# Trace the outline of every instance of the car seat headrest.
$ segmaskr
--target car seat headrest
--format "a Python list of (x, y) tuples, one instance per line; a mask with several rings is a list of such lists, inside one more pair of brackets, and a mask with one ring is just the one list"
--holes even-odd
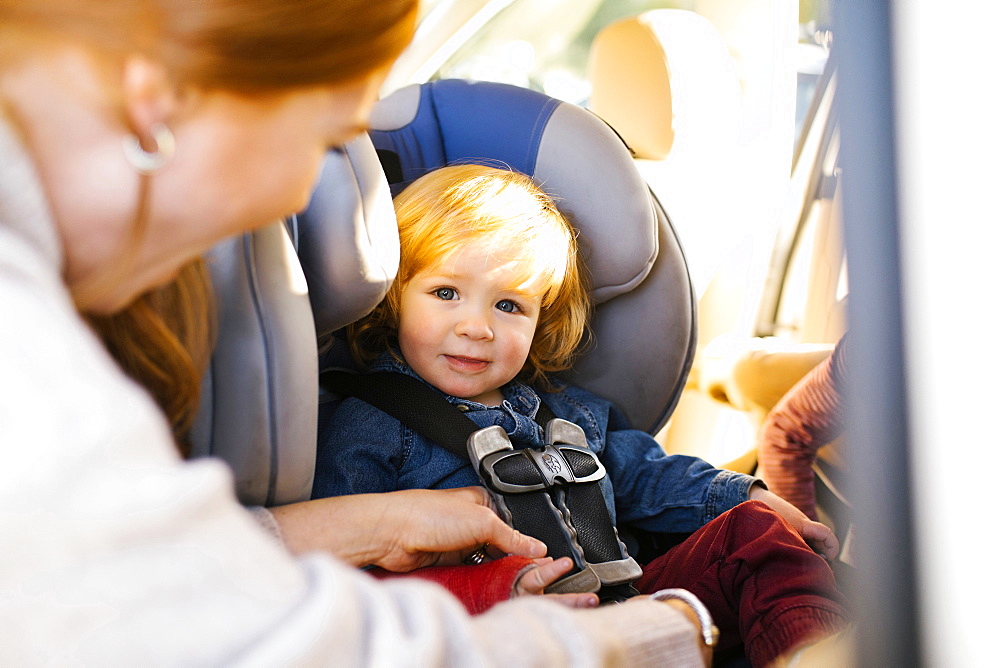
[[(655, 215), (643, 181), (632, 165), (630, 156), (612, 130), (584, 110), (520, 87), (445, 79), (431, 84), (402, 89), (377, 105), (370, 132), (380, 154), (400, 181), (396, 190), (431, 170), (453, 163), (470, 160), (508, 167), (532, 176), (547, 193), (554, 195), (561, 210), (580, 231), (596, 304), (630, 291), (647, 276), (657, 255)], [(496, 109), (498, 91), (503, 93), (502, 114)], [(599, 253), (590, 252), (589, 248), (601, 248)]]
[(220, 242), (207, 255), (217, 306), (218, 334), (215, 349), (203, 382), (200, 408), (192, 429), (192, 455), (223, 458), (233, 470), (237, 497), (246, 505), (276, 505), (309, 499), (311, 495), (316, 452), (316, 427), (319, 400), (317, 334), (324, 335), (368, 313), (385, 295), (398, 267), (398, 235), (389, 189), (370, 139), (365, 134), (342, 149), (328, 153), (310, 205), (299, 216)]
[(296, 246), (307, 284), (318, 336), (322, 337), (356, 320), (369, 312), (381, 301), (395, 277), (399, 260), (399, 243), (390, 191), (374, 148), (367, 136), (352, 141), (342, 149), (328, 153), (308, 208), (296, 217), (299, 237)]
[(720, 34), (706, 18), (688, 10), (656, 9), (609, 24), (596, 35), (590, 50), (588, 73), (592, 91), (588, 107), (617, 130), (638, 158), (662, 160), (682, 146), (724, 145), (734, 140), (739, 131), (741, 92), (733, 61)]
[(683, 254), (664, 211), (640, 176), (624, 143), (606, 123), (582, 108), (527, 89), (498, 83), (443, 80), (404, 88), (377, 103), (369, 132), (395, 191), (429, 171), (451, 164), (470, 162), (509, 167), (533, 177), (580, 232), (581, 252), (591, 278), (595, 312), (592, 324), (596, 343), (575, 365), (566, 378), (616, 402), (639, 428), (654, 432), (664, 424), (682, 389), (694, 350), (694, 300)]
[(314, 326), (304, 278), (283, 221), (222, 241), (209, 251), (207, 259), (216, 298), (218, 339), (202, 384), (201, 403), (191, 431), (192, 457), (213, 456), (223, 460), (232, 468), (236, 494), (245, 505), (275, 505), (309, 498), (315, 462), (315, 428), (317, 392), (314, 380), (317, 367)]

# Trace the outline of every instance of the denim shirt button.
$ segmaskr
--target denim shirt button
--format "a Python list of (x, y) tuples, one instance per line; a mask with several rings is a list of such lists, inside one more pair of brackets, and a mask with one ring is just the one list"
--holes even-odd
[(469, 411), (470, 407), (468, 405), (464, 404), (456, 404), (456, 406), (460, 411), (465, 412)]

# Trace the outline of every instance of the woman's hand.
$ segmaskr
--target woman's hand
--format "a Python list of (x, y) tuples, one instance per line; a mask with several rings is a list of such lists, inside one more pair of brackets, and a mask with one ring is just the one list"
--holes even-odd
[(838, 555), (840, 548), (839, 541), (831, 529), (822, 523), (809, 519), (805, 514), (793, 505), (775, 494), (758, 485), (753, 485), (750, 490), (749, 499), (763, 502), (789, 522), (810, 546), (828, 560), (833, 560)]
[(320, 499), (272, 508), (272, 512), (279, 525), (285, 545), (293, 552), (326, 551), (355, 566), (377, 565), (389, 571), (405, 572), (424, 566), (457, 564), (482, 545), (488, 544), (505, 553), (540, 558), (546, 554), (545, 545), (505, 524), (492, 510), (485, 490), (477, 486), (446, 490), (407, 490), (378, 494), (366, 494)]

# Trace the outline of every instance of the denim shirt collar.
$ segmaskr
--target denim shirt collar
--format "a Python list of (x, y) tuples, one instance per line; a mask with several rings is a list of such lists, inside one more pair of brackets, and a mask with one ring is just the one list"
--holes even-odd
[(371, 366), (371, 371), (386, 371), (402, 373), (418, 379), (442, 394), (451, 404), (456, 406), (482, 427), (496, 424), (502, 427), (514, 442), (521, 442), (535, 443), (541, 440), (540, 428), (534, 421), (541, 403), (539, 396), (531, 387), (517, 380), (510, 381), (501, 388), (504, 400), (501, 406), (487, 406), (478, 402), (449, 395), (435, 388), (419, 376), (401, 357), (396, 350), (396, 356), (388, 352), (382, 354)]

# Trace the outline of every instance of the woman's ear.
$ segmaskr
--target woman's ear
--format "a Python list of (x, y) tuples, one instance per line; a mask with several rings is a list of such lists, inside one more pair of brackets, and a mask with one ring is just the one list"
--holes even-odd
[(144, 150), (152, 150), (156, 148), (152, 135), (152, 129), (159, 124), (168, 126), (177, 109), (179, 100), (177, 89), (168, 75), (165, 67), (142, 56), (134, 55), (126, 59), (122, 72), (122, 93), (126, 122), (133, 133), (139, 138), (140, 144)]

